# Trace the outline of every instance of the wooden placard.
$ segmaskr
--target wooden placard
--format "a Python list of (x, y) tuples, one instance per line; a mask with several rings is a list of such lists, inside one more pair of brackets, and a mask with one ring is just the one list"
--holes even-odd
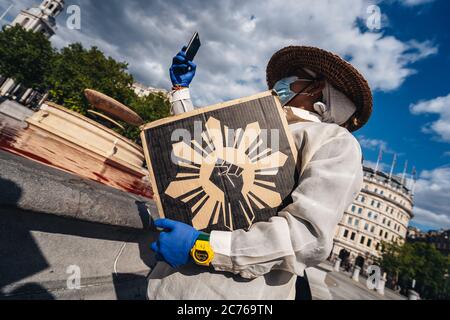
[(256, 95), (215, 105), (153, 122), (142, 127), (141, 137), (155, 197), (160, 216), (189, 224), (200, 230), (207, 232), (214, 230), (232, 231), (238, 229), (249, 229), (255, 222), (268, 220), (291, 201), (290, 196), (297, 179), (296, 165), (297, 151), (287, 123), (286, 117), (278, 100), (270, 90)]

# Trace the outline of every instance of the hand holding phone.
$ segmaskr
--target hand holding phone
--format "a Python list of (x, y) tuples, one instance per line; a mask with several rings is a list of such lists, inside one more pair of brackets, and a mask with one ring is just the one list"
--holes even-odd
[(170, 69), (170, 76), (173, 86), (184, 87), (188, 87), (192, 81), (195, 75), (196, 69), (196, 64), (192, 61), (197, 53), (200, 46), (200, 41), (198, 33), (196, 32), (191, 39), (187, 47), (185, 45), (183, 48), (173, 59), (172, 65)]

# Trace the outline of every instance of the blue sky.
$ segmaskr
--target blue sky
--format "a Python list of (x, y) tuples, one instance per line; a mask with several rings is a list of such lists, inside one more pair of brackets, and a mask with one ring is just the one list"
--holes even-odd
[[(409, 106), (421, 100), (430, 100), (440, 96), (447, 96), (450, 92), (450, 23), (448, 17), (450, 10), (450, 1), (440, 0), (418, 7), (407, 8), (397, 3), (381, 5), (383, 13), (388, 16), (389, 25), (382, 31), (386, 34), (391, 34), (402, 40), (416, 39), (420, 41), (431, 40), (438, 48), (438, 53), (411, 65), (418, 72), (408, 77), (399, 89), (389, 92), (374, 91), (374, 112), (369, 124), (356, 134), (388, 141), (389, 148), (403, 154), (399, 159), (398, 169), (403, 170), (403, 160), (407, 159), (421, 171), (426, 169), (430, 170), (436, 167), (446, 165), (450, 162), (450, 155), (445, 156), (445, 152), (450, 151), (450, 144), (434, 139), (432, 135), (424, 133), (419, 129), (436, 119), (437, 115), (424, 115), (419, 116), (411, 114)], [(368, 160), (376, 161), (379, 151), (366, 149), (365, 154)], [(393, 155), (386, 155), (383, 160), (390, 163)]]
[[(408, 173), (416, 165), (418, 176), (413, 223), (427, 229), (450, 228), (450, 32), (449, 12), (450, 0), (267, 0), (188, 1), (136, 0), (121, 1), (65, 0), (66, 6), (77, 5), (81, 11), (81, 30), (70, 30), (66, 24), (69, 15), (66, 11), (58, 17), (58, 31), (51, 40), (54, 46), (60, 48), (72, 42), (81, 42), (87, 47), (95, 45), (112, 57), (129, 63), (129, 70), (139, 81), (151, 86), (169, 89), (170, 83), (167, 71), (173, 56), (188, 40), (193, 31), (200, 31), (203, 45), (196, 59), (198, 66), (197, 75), (190, 88), (195, 105), (202, 106), (249, 95), (265, 90), (265, 67), (272, 54), (286, 45), (310, 45), (329, 50), (349, 59), (367, 78), (374, 92), (374, 111), (369, 123), (354, 135), (360, 140), (368, 166), (376, 162), (380, 145), (385, 151), (380, 168), (388, 171), (394, 152), (399, 155), (395, 173), (401, 173), (405, 159), (409, 161)], [(13, 7), (0, 24), (9, 23), (21, 9), (35, 5), (39, 0), (0, 0), (0, 13), (14, 3)], [(382, 15), (380, 30), (370, 31), (365, 27), (372, 5), (377, 5)]]
[[(416, 115), (411, 113), (410, 106), (421, 101), (427, 101), (450, 94), (450, 23), (448, 17), (450, 10), (450, 1), (441, 0), (432, 2), (421, 6), (405, 7), (397, 2), (380, 4), (382, 11), (388, 18), (388, 25), (381, 31), (387, 35), (392, 35), (401, 40), (415, 39), (419, 41), (432, 41), (434, 46), (438, 48), (438, 53), (417, 62), (411, 66), (418, 72), (406, 78), (403, 84), (397, 89), (390, 92), (374, 91), (374, 112), (369, 124), (356, 134), (357, 136), (372, 137), (386, 142), (389, 153), (384, 153), (382, 162), (388, 165), (392, 162), (393, 152), (399, 153), (396, 169), (397, 173), (402, 171), (405, 159), (409, 161), (409, 173), (414, 165), (419, 172), (448, 168), (450, 161), (450, 143), (432, 132), (424, 133), (422, 128), (439, 118), (439, 114), (424, 114)], [(378, 148), (369, 148), (365, 147), (364, 152), (366, 159), (376, 162), (378, 155)], [(444, 192), (443, 206), (450, 206), (450, 195), (448, 187), (436, 185), (437, 192)], [(439, 228), (439, 224), (429, 223), (424, 219), (419, 222), (413, 220), (412, 224), (424, 229)], [(433, 197), (420, 200), (433, 202)], [(449, 227), (444, 223), (441, 227)], [(426, 192), (427, 197), (431, 192)], [(446, 214), (445, 209), (441, 213)]]

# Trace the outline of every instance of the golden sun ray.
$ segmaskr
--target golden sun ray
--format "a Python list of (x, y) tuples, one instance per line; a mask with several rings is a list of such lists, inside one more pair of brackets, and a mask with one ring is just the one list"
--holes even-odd
[[(213, 198), (209, 198), (200, 208), (192, 220), (192, 224), (197, 230), (201, 230), (207, 228), (211, 217), (214, 212), (213, 211), (215, 204), (216, 206), (216, 202)], [(194, 208), (191, 210), (194, 212)], [(200, 200), (199, 203), (201, 203)]]
[(224, 144), (223, 145), (223, 140), (220, 122), (216, 119), (212, 117), (210, 118), (209, 118), (205, 125), (207, 129), (208, 134), (217, 152), (220, 153), (223, 148)]
[(288, 157), (284, 154), (279, 151), (275, 153), (261, 159), (254, 163), (255, 165), (255, 170), (259, 170), (277, 168), (284, 166), (285, 163)]
[(243, 136), (237, 149), (239, 153), (245, 153), (245, 152), (259, 136), (261, 132), (261, 130), (258, 122), (253, 122), (255, 123), (248, 124), (244, 132)]
[(187, 180), (183, 180), (175, 181), (171, 182), (165, 192), (167, 195), (175, 199), (188, 193), (191, 192), (196, 189), (202, 187), (202, 185), (200, 181), (200, 179), (191, 179)]
[(251, 191), (262, 201), (268, 206), (272, 208), (276, 207), (280, 205), (282, 201), (281, 197), (279, 193), (257, 185), (253, 185)]

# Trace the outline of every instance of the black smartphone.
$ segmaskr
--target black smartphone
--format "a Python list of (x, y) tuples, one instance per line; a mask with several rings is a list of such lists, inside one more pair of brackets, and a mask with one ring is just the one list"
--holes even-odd
[(186, 52), (186, 58), (192, 62), (199, 49), (201, 45), (200, 38), (198, 32), (195, 32), (190, 41), (188, 45), (185, 54)]

